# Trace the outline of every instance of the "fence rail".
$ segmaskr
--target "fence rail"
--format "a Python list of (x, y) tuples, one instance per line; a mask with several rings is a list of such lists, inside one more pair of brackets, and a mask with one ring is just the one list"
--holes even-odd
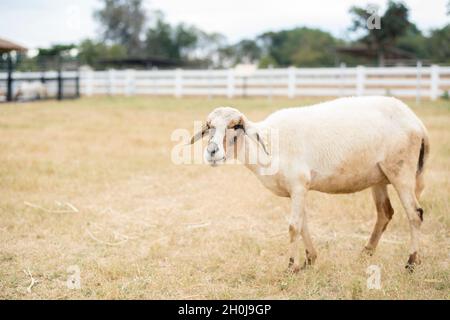
[[(41, 82), (45, 91), (45, 97), (41, 96), (42, 92), (39, 93), (39, 98), (55, 98), (59, 100), (67, 98), (77, 98), (80, 93), (80, 88), (79, 75), (77, 71), (48, 71), (44, 72), (0, 72), (0, 102), (6, 102), (16, 100), (17, 96), (21, 89), (21, 85), (26, 82)], [(38, 93), (36, 92), (30, 94), (33, 96)], [(25, 98), (32, 98), (28, 96)]]
[[(171, 95), (176, 97), (191, 96), (225, 96), (229, 98), (243, 96), (286, 96), (291, 98), (299, 96), (307, 96), (390, 95), (404, 97), (428, 98), (435, 100), (446, 91), (450, 91), (450, 67), (445, 67), (434, 65), (430, 67), (418, 67), (400, 67), (378, 68), (360, 66), (353, 68), (340, 67), (336, 68), (307, 68), (259, 69), (247, 74), (241, 74), (238, 69), (216, 70), (130, 70), (84, 71), (80, 72), (80, 86), (81, 94), (89, 96), (101, 94), (130, 96), (135, 95)], [(17, 72), (13, 75), (18, 79), (22, 77), (31, 78), (33, 73), (22, 74)], [(6, 76), (0, 73), (0, 79)], [(36, 73), (36, 79), (42, 74)]]

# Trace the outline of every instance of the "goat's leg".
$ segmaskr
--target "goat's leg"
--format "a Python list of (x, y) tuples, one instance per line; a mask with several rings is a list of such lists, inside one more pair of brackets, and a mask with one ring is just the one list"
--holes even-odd
[(403, 167), (397, 172), (390, 171), (389, 168), (382, 168), (388, 178), (396, 190), (406, 213), (409, 221), (411, 238), (410, 245), (409, 258), (406, 267), (411, 273), (414, 269), (414, 266), (420, 264), (419, 251), (419, 245), (420, 229), (423, 219), (423, 209), (421, 208), (417, 199), (415, 190), (416, 186), (416, 176), (415, 178), (416, 170), (415, 163), (412, 163)]
[(291, 193), (291, 215), (289, 223), (290, 247), (290, 255), (288, 268), (294, 272), (298, 272), (300, 269), (299, 260), (300, 262), (299, 237), (302, 231), (304, 225), (305, 209), (305, 203), (306, 189), (300, 188)]
[(423, 219), (423, 210), (420, 206), (416, 198), (415, 193), (414, 187), (410, 186), (397, 186), (397, 191), (409, 221), (411, 238), (410, 245), (410, 253), (408, 261), (405, 267), (410, 271), (414, 271), (414, 266), (420, 264), (419, 251), (419, 247), (420, 227), (422, 223)]
[(364, 249), (367, 254), (372, 255), (375, 250), (380, 239), (388, 224), (392, 218), (394, 212), (390, 202), (386, 184), (380, 184), (372, 187), (372, 192), (373, 198), (375, 202), (377, 213), (377, 219), (373, 231), (369, 240)]
[(305, 212), (303, 220), (303, 225), (301, 231), (301, 233), (305, 247), (306, 259), (303, 268), (305, 268), (308, 266), (313, 265), (317, 257), (317, 254), (312, 242), (311, 238), (307, 224), (307, 219), (306, 212)]

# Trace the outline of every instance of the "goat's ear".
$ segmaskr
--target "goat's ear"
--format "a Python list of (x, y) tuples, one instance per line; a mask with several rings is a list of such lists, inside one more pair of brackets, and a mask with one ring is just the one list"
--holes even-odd
[(195, 142), (203, 137), (209, 129), (208, 125), (203, 123), (201, 131), (196, 133), (192, 138), (191, 137), (190, 144), (196, 143)]
[(244, 129), (245, 134), (255, 142), (261, 146), (266, 154), (269, 155), (268, 151), (267, 151), (265, 143), (260, 133), (257, 129), (251, 122), (247, 120), (245, 116), (242, 116), (241, 119), (240, 123), (241, 123)]

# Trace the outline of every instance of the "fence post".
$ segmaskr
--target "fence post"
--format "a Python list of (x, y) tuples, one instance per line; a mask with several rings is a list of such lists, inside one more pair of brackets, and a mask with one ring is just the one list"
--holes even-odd
[(126, 72), (126, 81), (125, 94), (126, 96), (130, 96), (135, 94), (135, 70), (133, 69), (127, 69)]
[(85, 94), (88, 96), (92, 96), (94, 92), (94, 72), (91, 70), (86, 70), (86, 71), (82, 73), (84, 74), (83, 76), (85, 85), (84, 86)]
[(113, 69), (109, 69), (108, 72), (108, 94), (111, 95), (115, 95), (115, 70)]
[(356, 71), (356, 81), (357, 79), (356, 88), (356, 94), (357, 96), (361, 96), (364, 95), (365, 83), (365, 67), (363, 66), (357, 66)]
[(12, 58), (10, 53), (8, 53), (7, 56), (7, 86), (6, 101), (11, 102), (13, 99), (13, 63)]
[(290, 98), (294, 98), (296, 93), (296, 76), (295, 74), (296, 68), (292, 66), (288, 68), (288, 97)]
[(356, 71), (357, 72), (356, 77), (357, 82), (356, 85), (356, 94), (357, 96), (361, 96), (364, 95), (365, 83), (365, 67), (363, 66), (357, 66)]
[(57, 100), (62, 100), (63, 98), (63, 84), (62, 69), (61, 62), (59, 62), (59, 65), (57, 73), (57, 81), (58, 85), (57, 88)]
[(175, 84), (174, 88), (175, 90), (174, 94), (176, 98), (182, 97), (183, 81), (182, 73), (182, 69), (176, 69), (175, 74)]
[(227, 81), (227, 96), (228, 98), (232, 98), (234, 97), (235, 87), (235, 78), (234, 69), (230, 68), (229, 70), (228, 68)]
[(343, 62), (341, 62), (339, 68), (339, 96), (344, 96), (344, 82), (345, 74), (346, 64)]
[(76, 71), (75, 86), (76, 86), (75, 91), (75, 96), (76, 98), (80, 98), (81, 94), (80, 93), (80, 72), (78, 67)]
[(431, 73), (431, 77), (430, 92), (430, 99), (434, 101), (435, 100), (437, 99), (439, 91), (439, 66), (435, 65), (432, 65), (430, 69)]
[(272, 101), (273, 95), (273, 83), (272, 78), (273, 66), (271, 63), (268, 67), (269, 72), (268, 75), (268, 87), (269, 85), (267, 97), (269, 101)]
[(209, 66), (207, 73), (208, 71), (207, 79), (208, 85), (207, 89), (208, 93), (208, 100), (211, 100), (213, 95), (212, 90), (213, 90), (212, 87), (214, 76), (213, 69), (210, 67)]

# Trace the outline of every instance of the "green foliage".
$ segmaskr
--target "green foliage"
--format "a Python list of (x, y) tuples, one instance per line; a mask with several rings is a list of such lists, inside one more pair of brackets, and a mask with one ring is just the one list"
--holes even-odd
[(259, 67), (262, 68), (274, 67), (278, 66), (277, 63), (273, 57), (269, 55), (266, 55), (262, 56), (259, 62)]
[(165, 22), (162, 16), (160, 16), (157, 21), (154, 27), (147, 30), (145, 43), (145, 47), (146, 53), (152, 56), (159, 56), (169, 58), (173, 58), (179, 55), (176, 48), (173, 37), (172, 27), (169, 23)]
[(404, 35), (398, 38), (396, 42), (396, 47), (397, 47), (408, 52), (414, 53), (418, 58), (422, 59), (426, 59), (429, 55), (428, 40), (416, 26), (415, 24), (410, 24)]
[(123, 58), (127, 56), (127, 51), (125, 47), (119, 44), (108, 45), (103, 42), (97, 42), (88, 39), (81, 42), (79, 46), (79, 52), (78, 56), (81, 64), (86, 64), (94, 67), (98, 67), (99, 60), (103, 60)]
[(262, 49), (255, 40), (245, 39), (235, 44), (223, 47), (220, 51), (221, 59), (231, 66), (241, 63), (257, 63), (261, 58), (262, 53)]
[(144, 48), (144, 54), (147, 56), (152, 56), (168, 58), (173, 60), (188, 61), (191, 65), (206, 66), (214, 63), (213, 56), (222, 53), (221, 48), (223, 48), (224, 38), (221, 34), (215, 33), (207, 33), (194, 26), (182, 23), (173, 26), (165, 21), (164, 15), (160, 12), (156, 12), (154, 25), (147, 30)]
[(39, 48), (37, 55), (33, 57), (29, 57), (25, 54), (18, 54), (15, 60), (15, 69), (18, 71), (38, 71), (51, 69), (55, 69), (59, 68), (61, 62), (67, 62), (72, 61), (76, 59), (76, 52), (77, 46), (74, 44), (56, 44), (46, 48)]
[(72, 44), (67, 44), (69, 45), (63, 44), (57, 44), (47, 48), (42, 48), (38, 49), (38, 57), (52, 57), (68, 55), (72, 49), (76, 48), (76, 45)]
[(406, 34), (407, 30), (411, 27), (411, 23), (409, 20), (409, 9), (401, 2), (396, 2), (389, 0), (387, 9), (381, 18), (381, 28), (375, 28), (371, 29), (367, 28), (367, 21), (372, 14), (370, 9), (374, 6), (368, 6), (365, 8), (355, 6), (350, 9), (350, 13), (352, 16), (352, 25), (350, 30), (356, 32), (362, 32), (363, 36), (358, 41), (366, 44), (371, 49), (375, 51), (378, 57), (379, 64), (383, 65), (384, 52), (388, 49), (394, 47), (398, 38)]
[(450, 23), (444, 27), (440, 29), (436, 29), (432, 31), (428, 41), (428, 47), (430, 55), (431, 60), (436, 63), (443, 62), (449, 64), (450, 62)]
[(262, 35), (259, 38), (263, 44), (262, 50), (266, 52), (265, 61), (274, 61), (276, 66), (287, 66), (291, 65), (312, 67), (317, 66), (331, 66), (335, 64), (335, 60), (333, 50), (337, 41), (331, 34), (317, 29), (303, 28), (298, 28), (290, 30), (286, 30), (278, 32), (269, 32)]
[[(430, 31), (426, 36), (409, 19), (409, 9), (401, 2), (389, 1), (386, 10), (381, 17), (381, 29), (367, 29), (367, 20), (372, 14), (368, 7), (351, 7), (350, 12), (352, 19), (350, 30), (358, 36), (355, 42), (345, 42), (322, 30), (302, 27), (274, 32), (266, 32), (252, 39), (245, 39), (230, 45), (221, 34), (205, 32), (194, 26), (182, 23), (175, 25), (168, 23), (162, 12), (154, 11), (149, 14), (143, 9), (143, 0), (101, 0), (102, 7), (94, 13), (102, 31), (100, 40), (84, 40), (78, 46), (80, 62), (96, 68), (106, 66), (99, 65), (97, 61), (130, 57), (158, 57), (187, 62), (191, 65), (206, 67), (229, 67), (242, 63), (255, 63), (263, 68), (271, 66), (276, 67), (296, 66), (303, 67), (317, 67), (336, 66), (339, 61), (349, 66), (374, 62), (365, 57), (358, 57), (347, 55), (341, 55), (338, 60), (335, 51), (336, 47), (344, 45), (366, 44), (378, 58), (378, 63), (383, 64), (385, 51), (391, 48), (398, 48), (414, 54), (420, 59), (428, 62), (450, 64), (450, 25)], [(58, 44), (46, 49), (40, 49), (37, 58), (20, 57), (18, 68), (25, 70), (38, 70), (41, 61), (54, 57), (67, 57), (75, 45)]]
[(168, 58), (177, 60), (184, 59), (188, 59), (192, 51), (199, 47), (199, 41), (202, 31), (193, 26), (190, 26), (182, 23), (175, 26), (172, 26), (164, 20), (164, 16), (159, 12), (155, 25), (147, 30), (145, 44), (145, 53), (150, 56), (155, 56)]
[(143, 36), (146, 19), (146, 13), (142, 4), (142, 0), (103, 0), (103, 7), (95, 12), (95, 16), (98, 20), (103, 30), (103, 40), (119, 44), (125, 47), (129, 56), (137, 56), (141, 54), (142, 45), (141, 36)]

